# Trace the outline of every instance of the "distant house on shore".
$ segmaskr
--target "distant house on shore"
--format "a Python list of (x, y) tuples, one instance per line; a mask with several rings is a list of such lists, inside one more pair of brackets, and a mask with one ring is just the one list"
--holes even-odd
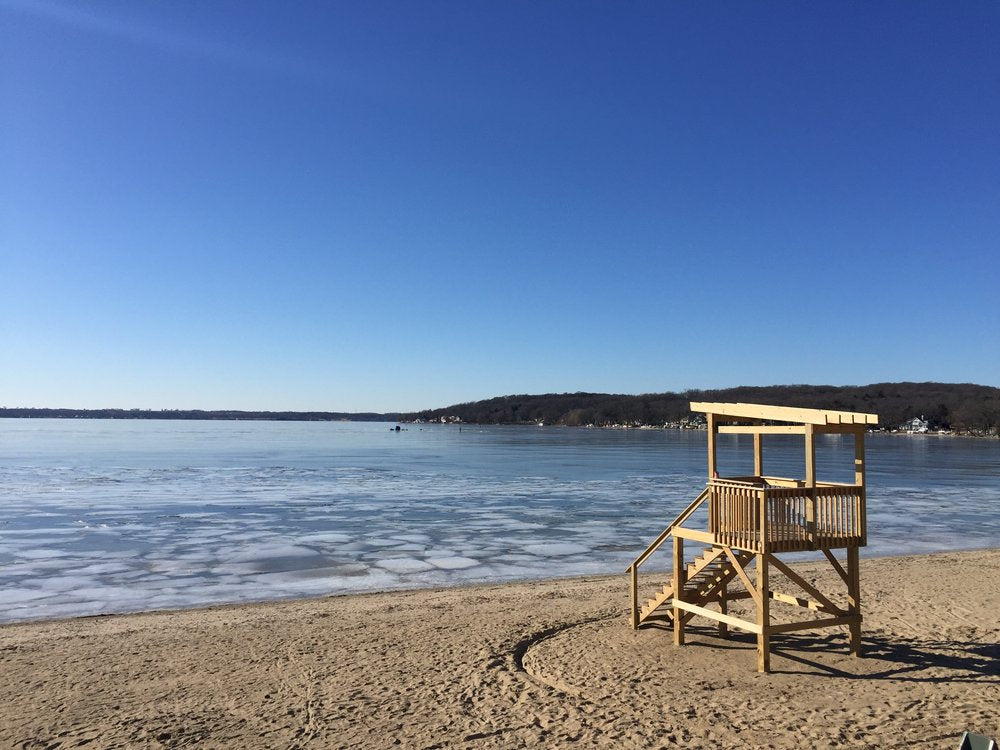
[(900, 431), (915, 434), (923, 434), (928, 432), (929, 428), (929, 422), (922, 417), (915, 417), (903, 423), (900, 427)]
[(679, 422), (679, 427), (682, 429), (704, 429), (708, 426), (705, 417), (700, 414), (695, 414), (697, 415), (682, 418)]

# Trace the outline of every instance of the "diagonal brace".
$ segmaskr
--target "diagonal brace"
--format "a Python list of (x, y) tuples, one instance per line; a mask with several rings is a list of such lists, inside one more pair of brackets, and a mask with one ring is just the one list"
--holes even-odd
[(761, 594), (749, 579), (743, 567), (738, 559), (729, 547), (725, 547), (725, 552), (736, 572), (739, 576), (744, 585), (759, 607), (761, 603)]
[(817, 589), (806, 581), (792, 569), (772, 555), (767, 554), (768, 561), (830, 611), (834, 613), (843, 614), (847, 614), (844, 610), (833, 603)]
[(822, 551), (836, 571), (840, 576), (845, 584), (845, 585), (850, 586), (850, 580), (848, 575), (840, 563), (830, 550), (824, 548)]

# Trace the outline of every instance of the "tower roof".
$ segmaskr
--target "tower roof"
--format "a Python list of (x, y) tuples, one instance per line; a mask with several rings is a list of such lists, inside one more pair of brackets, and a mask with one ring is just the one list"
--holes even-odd
[(692, 411), (740, 419), (769, 420), (802, 424), (827, 425), (874, 425), (878, 423), (878, 415), (874, 414), (758, 404), (711, 402), (691, 402), (690, 407)]

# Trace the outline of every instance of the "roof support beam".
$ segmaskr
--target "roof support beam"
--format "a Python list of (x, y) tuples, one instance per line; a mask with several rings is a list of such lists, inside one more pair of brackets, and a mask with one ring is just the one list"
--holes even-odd
[(719, 434), (791, 434), (804, 435), (806, 431), (805, 425), (722, 425), (718, 427)]

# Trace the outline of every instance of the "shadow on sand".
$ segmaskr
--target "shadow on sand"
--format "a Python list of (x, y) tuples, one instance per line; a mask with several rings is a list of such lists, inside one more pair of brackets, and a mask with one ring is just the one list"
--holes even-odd
[[(877, 679), (935, 683), (977, 683), (985, 685), (1000, 685), (1000, 643), (991, 642), (920, 639), (875, 634), (862, 637), (863, 661), (850, 663), (864, 667), (853, 672), (832, 664), (848, 654), (845, 635), (833, 633), (828, 635), (788, 634), (771, 637), (771, 653), (783, 661), (772, 660), (771, 672), (775, 674), (810, 674), (848, 679)], [(756, 650), (756, 638), (752, 634), (732, 632), (727, 639), (720, 638), (714, 628), (687, 625), (686, 631), (692, 638), (684, 647), (743, 650)], [(658, 629), (669, 629), (668, 625), (650, 625)], [(801, 665), (802, 669), (796, 669), (793, 664)]]

